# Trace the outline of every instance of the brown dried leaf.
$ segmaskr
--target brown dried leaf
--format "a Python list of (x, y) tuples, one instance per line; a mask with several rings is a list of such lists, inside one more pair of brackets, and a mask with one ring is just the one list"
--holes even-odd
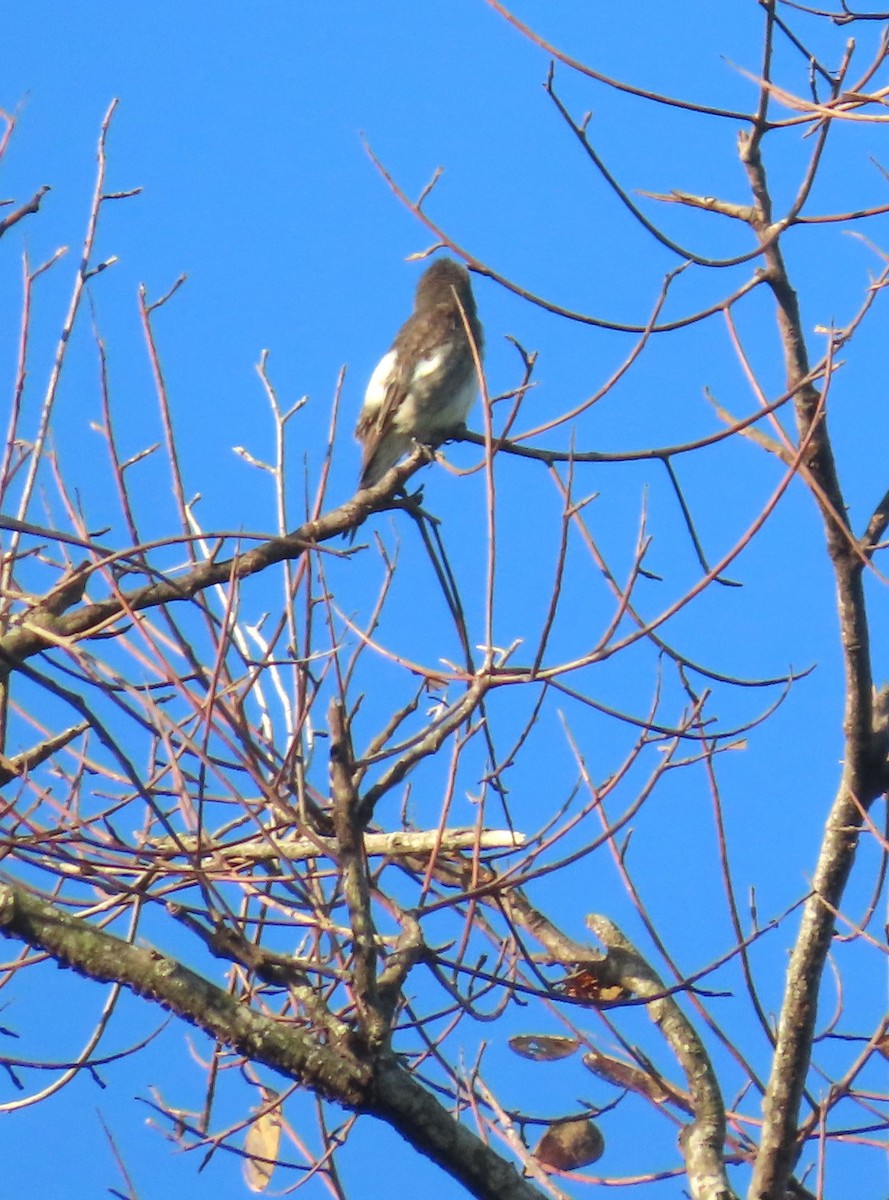
[(576, 1038), (560, 1035), (520, 1035), (509, 1039), (510, 1048), (516, 1053), (523, 1057), (537, 1061), (552, 1061), (568, 1057), (579, 1048), (580, 1043)]
[[(632, 993), (619, 984), (602, 982), (589, 966), (580, 968), (554, 985), (554, 990), (583, 1001), (594, 1007), (605, 1007), (618, 1002), (628, 1000), (632, 997)], [(592, 964), (597, 967), (602, 964)]]
[(677, 1100), (677, 1094), (667, 1090), (658, 1079), (637, 1067), (606, 1055), (592, 1048), (583, 1058), (584, 1065), (593, 1073), (610, 1082), (647, 1095), (656, 1103), (660, 1104), (672, 1099)]
[(540, 1163), (558, 1170), (575, 1170), (595, 1162), (603, 1155), (605, 1145), (602, 1133), (590, 1119), (581, 1118), (557, 1122), (551, 1125), (538, 1144), (533, 1153)]

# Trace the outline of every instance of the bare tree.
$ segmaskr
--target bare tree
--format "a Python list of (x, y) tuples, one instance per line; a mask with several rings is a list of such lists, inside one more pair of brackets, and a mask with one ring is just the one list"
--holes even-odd
[[(487, 3), (550, 60), (546, 94), (594, 176), (621, 201), (628, 229), (676, 259), (651, 307), (633, 325), (566, 308), (509, 280), (434, 221), (432, 186), (413, 202), (377, 160), (394, 193), (439, 245), (534, 306), (633, 343), (617, 369), (585, 400), (524, 428), (537, 357), (518, 343), (514, 384), (501, 396), (483, 392), (481, 433), (462, 432), (483, 482), (484, 571), (466, 569), (449, 534), (404, 487), (429, 459), (420, 446), (374, 486), (337, 505), (328, 495), (329, 464), (343, 442), (336, 392), (324, 466), (306, 480), (300, 517), (289, 514), (288, 434), (307, 409), (281, 403), (264, 361), (259, 366), (277, 453), (268, 463), (243, 450), (244, 465), (274, 481), (273, 537), (200, 527), (177, 447), (156, 316), (178, 290), (139, 303), (164, 443), (124, 452), (102, 336), (94, 336), (107, 479), (118, 497), (114, 515), (72, 494), (49, 437), (73, 331), (86, 321), (85, 296), (111, 261), (96, 261), (95, 237), (105, 209), (132, 194), (109, 190), (106, 142), (113, 104), (100, 132), (96, 186), (83, 250), (44, 396), (35, 404), (30, 330), (43, 279), (61, 260), (24, 264), (19, 361), (1, 470), (3, 810), (0, 926), (14, 952), (0, 976), (8, 995), (35, 976), (63, 996), (57, 963), (110, 988), (92, 1036), (52, 1070), (37, 1044), (4, 1059), (18, 1108), (43, 1102), (82, 1073), (99, 1073), (124, 991), (189, 1022), (210, 1039), (203, 1106), (187, 1112), (175, 1097), (153, 1095), (154, 1115), (183, 1147), (241, 1155), (250, 1187), (319, 1181), (333, 1197), (346, 1194), (338, 1163), (359, 1115), (385, 1122), (479, 1198), (577, 1195), (598, 1181), (635, 1186), (683, 1177), (696, 1200), (825, 1195), (833, 1156), (885, 1147), (887, 1023), (873, 983), (886, 949), (875, 926), (888, 842), (872, 811), (887, 786), (889, 691), (875, 679), (865, 592), (882, 589), (889, 492), (853, 522), (827, 419), (850, 359), (884, 343), (876, 314), (889, 273), (884, 253), (856, 308), (812, 334), (805, 327), (787, 247), (816, 259), (824, 232), (843, 220), (862, 230), (885, 211), (882, 168), (853, 212), (817, 212), (812, 197), (842, 138), (884, 125), (888, 15), (762, 1), (763, 48), (749, 112), (661, 94), (574, 60), (491, 0)], [(841, 777), (797, 803), (802, 843), (821, 835), (808, 880), (783, 910), (760, 914), (742, 866), (769, 831), (723, 812), (724, 757), (751, 738), (802, 678), (782, 665), (767, 679), (735, 676), (688, 645), (688, 615), (705, 597), (715, 630), (730, 626), (737, 565), (791, 492), (809, 492), (836, 593), (844, 694)], [(628, 381), (658, 341), (701, 328), (725, 336), (751, 397), (743, 414), (710, 397), (720, 427), (680, 443), (606, 453), (588, 448), (592, 406)], [(641, 198), (615, 178), (559, 86), (565, 77), (735, 137), (748, 191), (741, 199), (674, 191)], [(642, 462), (666, 473), (700, 570), (692, 581), (657, 580), (646, 512), (630, 546), (615, 547), (596, 527), (590, 470)], [(743, 529), (709, 552), (683, 474), (715, 451), (728, 453)], [(705, 904), (720, 895), (728, 935), (718, 954), (705, 958), (690, 915), (680, 938), (667, 931), (671, 880), (690, 872)], [(574, 1057), (597, 1099), (543, 1115), (534, 1109), (535, 1061)], [(522, 516), (498, 504), (504, 473), (551, 495), (548, 533), (528, 545)], [(138, 483), (145, 458), (163, 454), (169, 476), (168, 536), (151, 541), (159, 504)], [(804, 135), (807, 154), (793, 195), (777, 204), (766, 168)], [(39, 218), (43, 189), (0, 218), (5, 270), (14, 262), (16, 226)], [(688, 805), (666, 841), (659, 803), (688, 789), (709, 795), (709, 814)], [(716, 221), (737, 228), (740, 249), (721, 258), (703, 251)], [(609, 1163), (609, 1127), (633, 1142), (632, 1170)], [(528, 589), (522, 627), (502, 619), (502, 595)], [(847, 885), (863, 849), (861, 911), (843, 907)], [(705, 304), (683, 308), (689, 275), (718, 290)], [(771, 473), (765, 502), (744, 483), (756, 459)], [(412, 556), (400, 555), (374, 515), (388, 510)], [(849, 27), (884, 33), (866, 57), (847, 37)], [(216, 1119), (222, 1092), (240, 1097), (241, 1122)], [(399, 619), (406, 602), (426, 614), (420, 638)], [(836, 1000), (828, 1017), (818, 1013), (831, 957)], [(682, 242), (664, 231), (679, 205), (689, 214)], [(752, 345), (745, 328), (751, 310), (771, 323)], [(810, 580), (797, 579), (797, 603), (805, 607)]]

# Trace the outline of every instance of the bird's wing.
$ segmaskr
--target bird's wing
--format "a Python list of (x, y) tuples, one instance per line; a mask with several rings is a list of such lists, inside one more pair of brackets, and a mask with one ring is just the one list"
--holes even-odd
[(377, 480), (380, 474), (396, 461), (403, 451), (393, 427), (393, 420), (406, 396), (406, 390), (400, 378), (397, 347), (393, 346), (382, 358), (373, 372), (366, 389), (364, 401), (354, 434), (362, 447), (362, 467), (359, 487), (368, 486)]
[(397, 354), (394, 348), (386, 353), (376, 366), (368, 383), (356, 430), (356, 436), (363, 442), (374, 429), (379, 430), (389, 421), (391, 415), (403, 398), (404, 389), (398, 387)]
[(419, 358), (416, 362), (411, 376), (410, 385), (440, 373), (446, 359), (451, 350), (451, 344), (448, 342), (439, 346), (427, 356)]
[(404, 359), (393, 347), (380, 361), (375, 369), (367, 386), (355, 436), (363, 441), (373, 429), (379, 433), (390, 428), (402, 404), (415, 385), (434, 380), (440, 374), (450, 349), (450, 345), (438, 346), (430, 355), (417, 359), (408, 373)]

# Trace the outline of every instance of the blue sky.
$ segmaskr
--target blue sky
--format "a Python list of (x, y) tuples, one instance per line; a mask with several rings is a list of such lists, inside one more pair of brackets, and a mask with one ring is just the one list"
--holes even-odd
[[(427, 210), (468, 252), (531, 291), (607, 320), (645, 323), (676, 257), (650, 240), (591, 168), (543, 90), (549, 60), (481, 0), (386, 0), (377, 4), (204, 3), (73, 1), (9, 8), (0, 45), (0, 107), (19, 113), (17, 133), (0, 169), (0, 196), (21, 200), (50, 183), (41, 211), (2, 240), (0, 307), (18, 314), (21, 250), (36, 265), (67, 244), (69, 256), (41, 281), (35, 317), (33, 387), (38, 397), (75, 268), (93, 184), (98, 127), (113, 97), (119, 100), (109, 138), (108, 188), (143, 192), (105, 208), (97, 254), (119, 259), (92, 287), (93, 320), (106, 342), (125, 452), (133, 453), (159, 436), (153, 386), (137, 315), (137, 287), (160, 297), (183, 272), (188, 282), (155, 321), (190, 493), (199, 491), (205, 527), (274, 532), (270, 488), (231, 448), (269, 457), (273, 430), (254, 366), (264, 348), (283, 404), (311, 398), (291, 428), (291, 459), (315, 472), (322, 461), (337, 373), (347, 368), (330, 494), (335, 502), (350, 496), (359, 462), (351, 431), (367, 378), (409, 309), (419, 267), (406, 261), (433, 241), (386, 187), (361, 139), (413, 197), (444, 167)], [(833, 594), (812, 502), (797, 487), (730, 573), (746, 585), (735, 593), (712, 589), (671, 626), (672, 639), (718, 670), (763, 677), (819, 664), (745, 753), (724, 762), (725, 797), (737, 832), (739, 878), (757, 886), (765, 918), (800, 894), (838, 771), (841, 695)], [(173, 1024), (149, 1051), (148, 1064), (109, 1068), (106, 1092), (84, 1080), (52, 1102), (0, 1123), (0, 1144), (12, 1191), (92, 1196), (121, 1183), (91, 1109), (99, 1107), (121, 1143), (142, 1200), (176, 1191), (223, 1200), (245, 1194), (237, 1167), (220, 1154), (202, 1173), (144, 1126), (146, 1081), (200, 1096), (200, 1082), (179, 1056), (183, 1032)], [(512, 8), (553, 43), (606, 74), (703, 103), (750, 108), (762, 36), (759, 4), (704, 0), (635, 2), (630, 30), (624, 6), (528, 2)], [(655, 341), (637, 367), (578, 427), (581, 448), (612, 451), (673, 444), (717, 429), (704, 388), (740, 417), (755, 404), (720, 323)], [(600, 88), (559, 67), (555, 86), (578, 117), (591, 110), (591, 140), (625, 187), (659, 193), (673, 188), (746, 201), (733, 121), (686, 118)], [(595, 392), (630, 351), (632, 337), (565, 323), (482, 278), (474, 285), (487, 335), (488, 384), (494, 394), (518, 382), (518, 361), (507, 334), (539, 353), (538, 385), (525, 407), (528, 428)], [(579, 490), (598, 493), (595, 529), (617, 566), (628, 570), (643, 502), (655, 537), (649, 564), (665, 581), (643, 585), (653, 614), (698, 576), (663, 470), (652, 463), (594, 468)], [(507, 462), (499, 478), (504, 560), (496, 637), (506, 645), (547, 602), (553, 553), (534, 539), (559, 503), (540, 470)], [(883, 399), (886, 357), (879, 346), (855, 344), (836, 388), (834, 435), (857, 523), (885, 489), (886, 425), (868, 416)], [(780, 478), (775, 463), (753, 447), (722, 446), (679, 467), (705, 544), (714, 559), (743, 531)], [(808, 329), (849, 320), (882, 260), (839, 223), (785, 243)], [(102, 490), (94, 486), (98, 400), (89, 326), (82, 321), (58, 410), (56, 448), (96, 527), (106, 524)], [(484, 572), (483, 480), (427, 471), (426, 498), (459, 548), (462, 578), (471, 597)], [(812, 197), (812, 212), (844, 211), (883, 201), (871, 132), (845, 128)], [(751, 248), (745, 229), (639, 199), (671, 237), (717, 257)], [(767, 304), (757, 298), (738, 314), (741, 333), (767, 387), (781, 391), (781, 359)], [(359, 1139), (405, 1168), (386, 1180), (390, 1200), (450, 1185), (370, 1125)], [(692, 804), (699, 813), (707, 799), (667, 785), (639, 851), (656, 862)], [(666, 309), (673, 316), (714, 301), (746, 277), (742, 269), (682, 277)], [(554, 1107), (596, 1091), (579, 1066), (512, 1066), (513, 1073), (534, 1070)], [(790, 133), (770, 166), (779, 210), (793, 196), (810, 144)], [(662, 920), (679, 939), (701, 894), (693, 871), (671, 877)], [(405, 653), (422, 651), (426, 627), (410, 593), (394, 597), (390, 626)], [(2, 1018), (17, 1027), (45, 1022), (63, 1035), (45, 1054), (72, 1052), (50, 992)], [(374, 568), (360, 563), (338, 575), (344, 609), (365, 605), (378, 584)], [(688, 939), (685, 968), (695, 970), (728, 945), (726, 929), (701, 917), (700, 941)], [(606, 664), (600, 675), (602, 700), (619, 707), (639, 702), (634, 680)], [(747, 720), (768, 701), (727, 692), (719, 712), (725, 725)], [(580, 590), (556, 645), (567, 654), (578, 644), (589, 597)], [(17, 335), (16, 320), (0, 322), (0, 382), (11, 380)], [(98, 1001), (74, 982), (72, 1008), (85, 1036)], [(58, 1149), (76, 1166), (76, 1183), (50, 1154), (15, 1153), (25, 1142)], [(159, 1015), (131, 1002), (133, 1041), (156, 1025)], [(568, 787), (573, 762), (542, 763), (540, 777)], [(145, 529), (162, 535), (171, 513), (145, 505)], [(806, 74), (782, 47), (777, 69), (799, 86)], [(875, 643), (885, 671), (886, 614), (874, 605)], [(611, 884), (592, 882), (588, 907), (609, 907)], [(447, 456), (462, 467), (478, 461), (474, 449), (458, 445)], [(539, 817), (527, 796), (516, 821), (532, 830)], [(785, 942), (761, 950), (780, 974)], [(601, 726), (589, 719), (589, 753), (600, 754)], [(885, 217), (867, 228), (870, 238), (887, 243)], [(861, 61), (879, 30), (860, 28)], [(293, 525), (300, 517), (301, 487), (291, 497)], [(581, 912), (568, 932), (583, 937)]]

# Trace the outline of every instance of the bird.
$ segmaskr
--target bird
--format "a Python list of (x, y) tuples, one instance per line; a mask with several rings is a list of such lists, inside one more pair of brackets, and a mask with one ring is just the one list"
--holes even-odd
[(416, 443), (435, 447), (462, 427), (479, 391), (476, 361), (483, 353), (483, 334), (467, 269), (446, 256), (435, 261), (422, 275), (417, 286), (413, 312), (400, 329), (391, 346), (375, 368), (367, 386), (355, 433), (363, 449), (359, 489), (375, 485)]

